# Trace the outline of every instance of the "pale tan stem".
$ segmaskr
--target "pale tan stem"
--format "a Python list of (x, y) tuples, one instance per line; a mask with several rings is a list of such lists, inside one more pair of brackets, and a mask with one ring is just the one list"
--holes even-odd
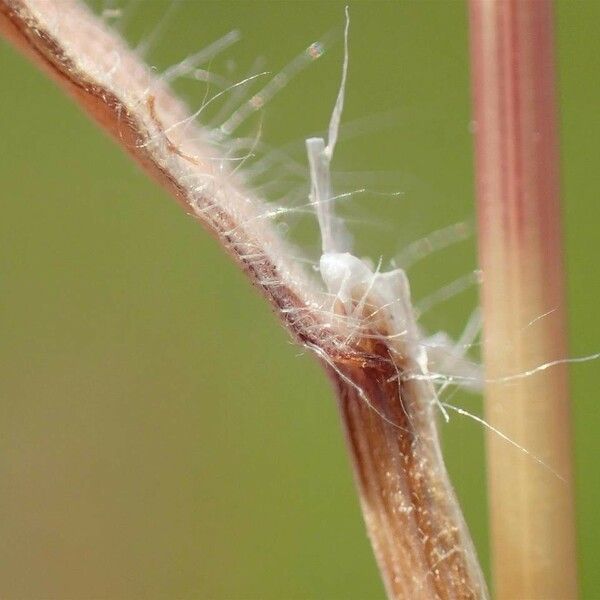
[(569, 397), (566, 365), (559, 365), (511, 382), (493, 382), (498, 378), (518, 374), (567, 356), (565, 302), (559, 194), (558, 153), (555, 94), (552, 4), (545, 0), (470, 0), (472, 73), (473, 79), (480, 261), (483, 273), (484, 352), (488, 384), (486, 390), (486, 417), (489, 422), (561, 476), (557, 477), (531, 457), (517, 451), (492, 432), (487, 437), (487, 451), (494, 593), (499, 600), (550, 598), (571, 599), (577, 595)]
[(198, 140), (207, 139), (206, 131), (190, 120), (190, 111), (123, 41), (82, 5), (72, 0), (0, 0), (0, 32), (50, 74), (133, 158), (215, 236), (274, 307), (277, 315), (299, 343), (313, 349), (334, 381), (346, 429), (367, 526), (389, 597), (415, 600), (485, 598), (486, 590), (471, 541), (445, 470), (440, 452), (432, 405), (433, 390), (427, 381), (402, 381), (409, 368), (394, 356), (384, 341), (375, 344), (368, 335), (347, 344), (346, 333), (337, 330), (330, 314), (324, 316), (327, 297), (320, 286), (291, 258), (298, 252), (289, 248), (264, 216), (268, 208), (214, 158), (216, 150)]

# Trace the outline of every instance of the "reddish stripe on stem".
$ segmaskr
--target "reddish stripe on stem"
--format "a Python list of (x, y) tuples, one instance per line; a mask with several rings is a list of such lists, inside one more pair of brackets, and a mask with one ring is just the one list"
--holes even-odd
[[(566, 356), (565, 298), (562, 253), (554, 67), (553, 12), (551, 3), (546, 0), (470, 0), (472, 81), (473, 89), (480, 264), (483, 271), (484, 353), (488, 380), (520, 373)], [(566, 479), (566, 484), (543, 468), (530, 456), (518, 453), (492, 433), (487, 438), (489, 495), (494, 583), (497, 598), (575, 598), (577, 594), (573, 496), (571, 483), (571, 454), (569, 400), (566, 366), (558, 366), (510, 383), (490, 383), (486, 390), (486, 419)], [(532, 320), (550, 311), (549, 315), (530, 325)]]

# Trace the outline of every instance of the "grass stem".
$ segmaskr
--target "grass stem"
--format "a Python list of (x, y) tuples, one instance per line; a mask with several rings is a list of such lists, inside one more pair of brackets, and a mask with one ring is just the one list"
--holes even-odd
[[(576, 598), (577, 585), (571, 455), (571, 432), (567, 367), (564, 363), (508, 383), (493, 382), (499, 378), (523, 372), (567, 356), (565, 299), (559, 193), (559, 171), (554, 65), (553, 6), (548, 0), (470, 0), (470, 19), (480, 265), (483, 271), (484, 356), (488, 381), (485, 404), (486, 420), (534, 456), (520, 453), (492, 432), (487, 438), (487, 454), (494, 596), (500, 600), (522, 598)], [(565, 481), (540, 466), (533, 457), (543, 461)]]
[[(336, 318), (322, 309), (329, 300), (323, 288), (296, 263), (295, 254), (271, 222), (263, 218), (267, 208), (252, 190), (245, 189), (225, 163), (214, 162), (215, 149), (201, 142), (209, 138), (184, 103), (174, 95), (166, 79), (156, 75), (120, 38), (79, 2), (63, 0), (0, 0), (0, 31), (67, 91), (75, 100), (148, 173), (180, 201), (185, 210), (209, 230), (271, 304), (277, 315), (299, 343), (313, 350), (334, 382), (359, 490), (360, 502), (389, 598), (418, 600), (486, 598), (486, 589), (470, 538), (446, 472), (439, 447), (434, 408), (435, 393), (430, 380), (408, 377), (423, 367), (410, 360), (410, 349), (403, 346), (402, 336), (393, 344), (386, 335), (396, 325), (366, 316), (350, 342), (345, 330), (336, 329)], [(385, 303), (369, 307), (371, 317), (386, 312)], [(406, 285), (406, 315), (412, 314)]]

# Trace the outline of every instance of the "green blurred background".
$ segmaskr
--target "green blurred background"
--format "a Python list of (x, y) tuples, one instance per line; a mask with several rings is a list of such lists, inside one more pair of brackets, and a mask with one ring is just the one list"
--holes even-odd
[[(0, 176), (2, 182), (0, 240), (0, 597), (9, 599), (62, 598), (367, 599), (384, 597), (361, 519), (334, 402), (326, 380), (313, 358), (292, 344), (264, 302), (207, 234), (144, 176), (59, 90), (3, 42), (0, 46)], [(440, 227), (474, 217), (466, 7), (463, 2), (351, 2), (351, 63), (343, 130), (335, 161), (337, 190), (367, 187), (376, 191), (402, 191), (400, 196), (369, 194), (354, 197), (343, 210), (351, 218), (360, 252), (389, 259), (409, 243)], [(557, 6), (564, 196), (573, 357), (600, 349), (598, 242), (600, 165), (599, 2), (558, 2)], [(213, 65), (215, 71), (242, 78), (259, 55), (274, 73), (325, 32), (342, 30), (344, 2), (205, 2), (188, 0), (172, 13), (149, 52), (150, 62), (162, 69), (237, 27), (244, 39)], [(582, 598), (600, 598), (598, 437), (597, 363), (572, 368)], [(287, 146), (303, 162), (303, 138), (325, 129), (340, 80), (341, 38), (329, 52), (298, 77), (264, 109), (263, 140), (277, 147)], [(482, 427), (457, 415), (442, 428), (448, 463), (484, 565), (488, 569)], [(475, 267), (473, 239), (427, 258), (410, 272), (415, 298), (421, 298)], [(129, 5), (119, 22), (133, 44), (145, 39), (169, 4), (144, 0)], [(434, 309), (424, 321), (430, 330), (443, 329), (457, 335), (477, 300), (474, 289)], [(313, 223), (306, 219), (285, 224), (309, 254), (317, 255)], [(179, 85), (192, 106), (200, 103), (206, 87), (188, 80)], [(480, 398), (458, 394), (452, 401), (479, 414)]]

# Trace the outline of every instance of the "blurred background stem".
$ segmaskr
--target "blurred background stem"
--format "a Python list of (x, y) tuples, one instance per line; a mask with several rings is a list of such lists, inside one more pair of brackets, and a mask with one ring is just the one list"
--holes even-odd
[(487, 437), (487, 451), (493, 581), (496, 598), (573, 598), (577, 596), (573, 490), (571, 482), (571, 434), (567, 369), (563, 363), (525, 377), (498, 381), (567, 356), (565, 303), (559, 187), (553, 39), (553, 5), (549, 2), (470, 0), (471, 47), (480, 261), (483, 272), (484, 354), (488, 381), (485, 403), (486, 420), (529, 452), (521, 454), (491, 431)]

